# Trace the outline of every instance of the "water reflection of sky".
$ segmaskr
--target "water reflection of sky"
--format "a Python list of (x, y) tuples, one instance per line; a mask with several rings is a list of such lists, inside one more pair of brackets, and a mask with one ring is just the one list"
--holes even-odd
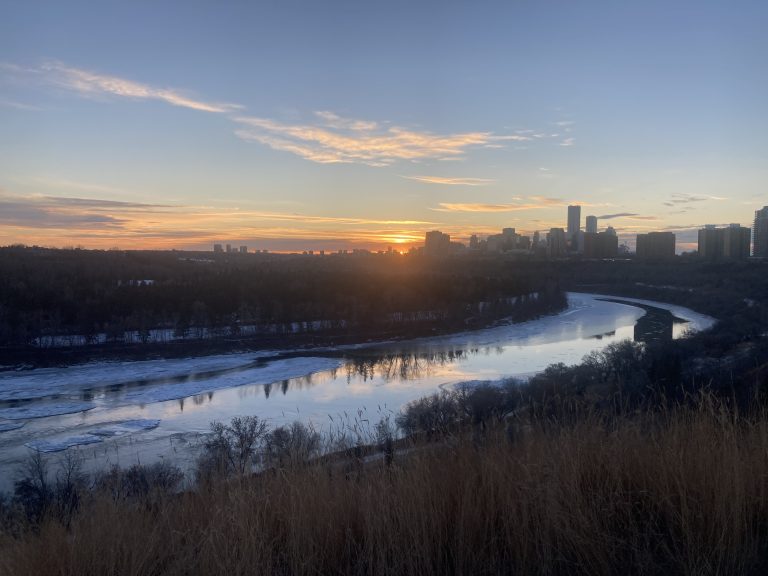
[[(161, 423), (154, 429), (110, 438), (79, 448), (93, 466), (147, 462), (162, 457), (189, 461), (197, 435), (207, 432), (211, 420), (227, 421), (236, 415), (255, 414), (276, 425), (300, 419), (323, 429), (338, 425), (339, 420), (367, 419), (373, 422), (398, 410), (403, 404), (457, 382), (529, 375), (555, 363), (575, 364), (585, 355), (616, 341), (633, 338), (635, 323), (645, 312), (636, 306), (598, 300), (589, 295), (571, 294), (569, 309), (560, 314), (524, 323), (458, 334), (342, 350), (323, 351), (323, 357), (301, 356), (254, 362), (254, 354), (215, 359), (190, 359), (180, 366), (146, 363), (95, 366), (60, 370), (25, 373), (17, 383), (7, 374), (0, 382), (13, 392), (13, 402), (19, 402), (24, 390), (28, 390), (24, 405), (43, 414), (52, 406), (87, 401), (89, 410), (22, 420), (1, 420), (7, 422), (24, 422), (23, 428), (0, 433), (0, 467), (10, 470), (29, 452), (26, 443), (67, 439), (125, 420), (156, 419)], [(678, 307), (674, 313), (703, 327), (707, 318)], [(49, 382), (58, 391), (55, 398), (43, 395)], [(0, 478), (0, 488), (7, 487), (12, 478), (4, 472)], [(5, 402), (5, 415), (12, 415), (13, 403)], [(129, 380), (133, 369), (136, 373), (137, 382)], [(76, 388), (83, 381), (88, 393)], [(183, 368), (183, 377), (172, 372)]]

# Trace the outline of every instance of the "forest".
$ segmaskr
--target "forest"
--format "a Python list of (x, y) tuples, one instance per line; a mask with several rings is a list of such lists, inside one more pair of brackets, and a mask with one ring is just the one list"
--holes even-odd
[(506, 316), (520, 321), (564, 308), (565, 299), (552, 266), (539, 266), (522, 269), (486, 262), (433, 260), (392, 254), (302, 255), (62, 250), (10, 247), (0, 249), (0, 346), (13, 349), (54, 347), (66, 335), (79, 335), (86, 344), (152, 343), (177, 339), (220, 339), (239, 340), (266, 335), (273, 340), (297, 340), (296, 335), (321, 332), (337, 336), (372, 337), (399, 334), (430, 333), (434, 330), (478, 326)]

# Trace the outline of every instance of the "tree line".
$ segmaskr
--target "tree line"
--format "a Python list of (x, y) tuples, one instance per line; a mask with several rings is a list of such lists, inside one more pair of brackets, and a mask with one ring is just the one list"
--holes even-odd
[(526, 319), (564, 307), (566, 302), (553, 269), (544, 265), (523, 270), (491, 263), (436, 261), (418, 257), (373, 254), (320, 256), (170, 252), (98, 251), (9, 247), (0, 249), (0, 346), (38, 346), (60, 335), (76, 334), (93, 343), (102, 335), (107, 341), (121, 342), (129, 332), (146, 342), (156, 330), (171, 331), (175, 337), (240, 337), (243, 326), (280, 334), (326, 330), (366, 332), (418, 325), (452, 325), (477, 323), (504, 316)]

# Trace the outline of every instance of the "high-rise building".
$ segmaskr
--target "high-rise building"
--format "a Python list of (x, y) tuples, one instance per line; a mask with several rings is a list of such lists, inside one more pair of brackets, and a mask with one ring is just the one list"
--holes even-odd
[(247, 246), (240, 246), (239, 251), (241, 253), (247, 253), (248, 251), (248, 250)]
[(718, 228), (713, 225), (707, 225), (698, 231), (698, 252), (700, 257), (712, 260), (722, 258), (741, 259), (749, 256), (751, 230), (738, 224), (732, 224), (726, 228)]
[(709, 224), (698, 231), (698, 256), (711, 260), (718, 259), (723, 256), (723, 229), (719, 229), (714, 225)]
[(618, 254), (618, 237), (614, 234), (609, 234), (606, 232), (599, 233), (585, 232), (583, 235), (583, 254), (585, 258), (615, 258)]
[(223, 252), (223, 248), (221, 244), (214, 244), (213, 249), (215, 253), (219, 253)]
[(561, 228), (551, 228), (547, 238), (547, 250), (548, 256), (555, 258), (565, 256), (567, 248), (565, 231)]
[(612, 226), (608, 225), (605, 231), (608, 235), (609, 234), (616, 236), (617, 234), (615, 230)]
[(753, 230), (753, 256), (768, 258), (768, 206), (766, 206), (755, 212), (755, 216)]
[(725, 258), (738, 259), (748, 258), (750, 254), (751, 230), (738, 224), (729, 224), (731, 225), (723, 230), (723, 255)]
[(636, 240), (636, 254), (638, 258), (656, 259), (663, 258), (672, 258), (675, 254), (676, 236), (671, 232), (651, 232), (644, 234), (638, 234)]
[(590, 216), (586, 216), (586, 233), (597, 233), (597, 217), (593, 215), (588, 215)]
[(575, 250), (577, 247), (578, 237), (578, 233), (581, 229), (580, 220), (581, 206), (577, 205), (570, 206), (569, 204), (568, 208), (567, 231), (567, 240), (571, 245), (571, 250)]
[(450, 235), (435, 230), (426, 232), (425, 239), (424, 254), (430, 256), (440, 256), (448, 254), (450, 251)]

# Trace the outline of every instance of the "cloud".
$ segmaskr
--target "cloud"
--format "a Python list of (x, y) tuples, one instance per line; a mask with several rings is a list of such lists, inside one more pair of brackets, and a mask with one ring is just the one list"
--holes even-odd
[[(214, 113), (227, 113), (243, 108), (238, 104), (206, 102), (186, 95), (175, 89), (155, 87), (115, 76), (107, 75), (67, 66), (58, 62), (48, 62), (37, 68), (23, 70), (44, 82), (87, 96), (113, 96), (133, 99), (162, 101), (174, 106)], [(6, 64), (4, 69), (17, 72), (21, 69), (17, 66), (9, 68)]]
[[(88, 97), (115, 97), (128, 99), (161, 101), (173, 106), (213, 113), (226, 114), (237, 126), (234, 135), (246, 141), (259, 143), (277, 150), (288, 152), (317, 163), (358, 163), (373, 166), (387, 166), (399, 161), (418, 162), (424, 160), (455, 161), (464, 159), (467, 152), (474, 148), (503, 148), (509, 142), (527, 142), (533, 140), (557, 138), (558, 134), (522, 130), (512, 134), (498, 134), (488, 131), (481, 131), (438, 134), (429, 131), (393, 125), (387, 122), (345, 118), (331, 111), (315, 111), (310, 122), (299, 124), (282, 122), (268, 118), (244, 115), (240, 104), (214, 102), (200, 99), (171, 88), (153, 86), (124, 78), (74, 67), (53, 60), (37, 67), (23, 68), (14, 64), (0, 63), (0, 68), (8, 78), (18, 77), (61, 88)], [(573, 146), (573, 138), (566, 138), (559, 145)]]
[(443, 177), (437, 176), (402, 176), (402, 178), (433, 184), (472, 186), (485, 186), (496, 181), (492, 179), (478, 178)]
[(44, 109), (38, 106), (4, 99), (0, 99), (0, 106), (9, 108), (13, 108), (18, 110), (31, 111), (40, 111)]
[(188, 206), (70, 197), (40, 196), (16, 196), (0, 191), (0, 242), (48, 245), (87, 244), (92, 247), (110, 247), (118, 244), (142, 247), (170, 248), (230, 239), (261, 237), (270, 237), (274, 239), (337, 239), (342, 243), (347, 241), (379, 246), (392, 243), (407, 244), (423, 237), (425, 231), (437, 227), (441, 223), (419, 220), (376, 219), (262, 211), (243, 208)]
[(570, 147), (575, 145), (575, 138), (573, 137), (569, 137), (562, 140), (559, 145), (563, 147)]
[(246, 116), (234, 117), (235, 122), (243, 126), (234, 133), (243, 140), (262, 143), (276, 150), (286, 151), (317, 163), (360, 163), (375, 166), (385, 166), (401, 160), (417, 161), (427, 159), (442, 160), (462, 157), (469, 149), (507, 141), (519, 141), (530, 140), (528, 136), (514, 135), (497, 135), (490, 132), (471, 132), (442, 135), (395, 126), (383, 126), (376, 122), (346, 119), (329, 112), (317, 112), (320, 123), (288, 124), (265, 118)]
[(547, 208), (554, 206), (566, 206), (561, 199), (534, 196), (528, 198), (531, 202), (501, 204), (489, 203), (439, 203), (439, 208), (431, 208), (435, 211), (452, 212), (511, 212)]
[(685, 204), (701, 202), (710, 200), (723, 201), (728, 199), (728, 198), (716, 196), (708, 196), (696, 195), (685, 193), (673, 193), (668, 201), (665, 201), (663, 204), (670, 207), (681, 204)]
[(625, 218), (633, 220), (647, 220), (651, 221), (655, 220), (659, 220), (659, 218), (655, 216), (645, 216), (634, 213), (617, 213), (615, 214), (609, 214), (597, 216), (598, 219), (605, 220), (613, 219), (618, 218)]

